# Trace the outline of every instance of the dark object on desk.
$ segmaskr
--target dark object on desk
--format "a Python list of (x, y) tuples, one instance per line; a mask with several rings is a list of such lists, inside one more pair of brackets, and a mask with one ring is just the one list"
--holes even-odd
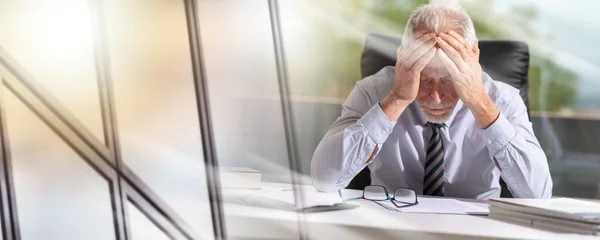
[(322, 205), (309, 207), (297, 210), (300, 212), (307, 213), (320, 212), (333, 211), (340, 210), (353, 209), (359, 207), (358, 205), (354, 205), (345, 203), (336, 203), (338, 204), (330, 205)]
[[(480, 52), (480, 62), (484, 71), (490, 75), (495, 80), (504, 82), (520, 90), (520, 95), (528, 107), (528, 81), (529, 59), (529, 52), (527, 44), (523, 42), (513, 41), (484, 41), (479, 42)], [(396, 61), (396, 51), (402, 40), (400, 36), (377, 34), (368, 34), (361, 60), (361, 68), (362, 78), (372, 75), (387, 66), (394, 66)], [(362, 190), (366, 186), (371, 184), (370, 172), (367, 166), (351, 182), (347, 188)], [(500, 178), (501, 192), (501, 197), (513, 197), (504, 181)]]

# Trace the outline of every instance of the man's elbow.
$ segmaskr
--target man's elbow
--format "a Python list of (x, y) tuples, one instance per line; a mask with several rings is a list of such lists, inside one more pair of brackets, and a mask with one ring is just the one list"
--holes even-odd
[(342, 188), (347, 187), (343, 184), (339, 183), (339, 176), (340, 172), (333, 169), (327, 168), (320, 166), (316, 166), (314, 161), (311, 167), (311, 176), (313, 185), (318, 191), (325, 192), (332, 192)]
[[(542, 183), (541, 184), (537, 186), (537, 191), (536, 198), (548, 199), (552, 197), (553, 186), (553, 182), (550, 171), (549, 172), (549, 167), (546, 165), (543, 171), (546, 173), (542, 175), (545, 180), (540, 182)], [(542, 156), (545, 157), (545, 155)]]
[(546, 181), (542, 191), (544, 191), (540, 194), (539, 198), (546, 199), (548, 199), (552, 197), (553, 185), (553, 183), (551, 177), (549, 176), (547, 181)]
[(320, 181), (320, 180), (313, 177), (312, 182), (313, 182), (313, 186), (319, 191), (324, 192), (332, 192), (338, 190), (336, 189), (341, 189), (335, 184), (333, 184), (329, 182), (324, 181)]
[(548, 177), (543, 183), (539, 183), (539, 185), (534, 185), (526, 184), (529, 185), (521, 189), (520, 194), (518, 194), (514, 197), (523, 198), (548, 199), (552, 197), (553, 183), (551, 177)]

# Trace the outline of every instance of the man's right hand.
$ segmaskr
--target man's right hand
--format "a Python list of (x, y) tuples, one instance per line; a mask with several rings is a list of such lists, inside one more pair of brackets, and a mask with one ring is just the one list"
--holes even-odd
[(402, 44), (398, 50), (397, 55), (395, 83), (390, 93), (380, 104), (383, 111), (391, 122), (395, 122), (406, 108), (411, 103), (415, 100), (418, 94), (421, 72), (424, 68), (433, 58), (436, 52), (436, 34), (422, 31), (415, 34), (413, 40), (406, 44)]

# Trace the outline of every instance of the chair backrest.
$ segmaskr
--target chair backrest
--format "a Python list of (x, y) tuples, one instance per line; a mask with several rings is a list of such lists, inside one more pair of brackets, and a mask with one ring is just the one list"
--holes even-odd
[[(490, 75), (495, 80), (504, 82), (520, 90), (520, 95), (528, 107), (528, 81), (529, 59), (529, 51), (526, 43), (517, 41), (479, 41), (480, 55), (480, 63), (484, 71)], [(361, 60), (361, 68), (362, 78), (375, 74), (384, 67), (389, 66), (394, 66), (396, 61), (396, 51), (402, 41), (401, 37), (392, 35), (374, 34), (368, 34)], [(348, 188), (357, 189), (362, 189), (371, 183), (369, 168), (364, 168), (351, 182)], [(505, 182), (501, 180), (502, 191), (501, 197), (510, 197), (511, 193), (507, 190)]]

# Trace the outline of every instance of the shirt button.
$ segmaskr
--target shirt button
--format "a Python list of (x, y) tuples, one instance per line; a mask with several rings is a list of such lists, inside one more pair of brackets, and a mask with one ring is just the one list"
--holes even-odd
[(383, 131), (382, 129), (381, 134), (385, 135), (387, 133), (384, 129)]
[(487, 140), (487, 142), (488, 144), (492, 144), (492, 140)]

